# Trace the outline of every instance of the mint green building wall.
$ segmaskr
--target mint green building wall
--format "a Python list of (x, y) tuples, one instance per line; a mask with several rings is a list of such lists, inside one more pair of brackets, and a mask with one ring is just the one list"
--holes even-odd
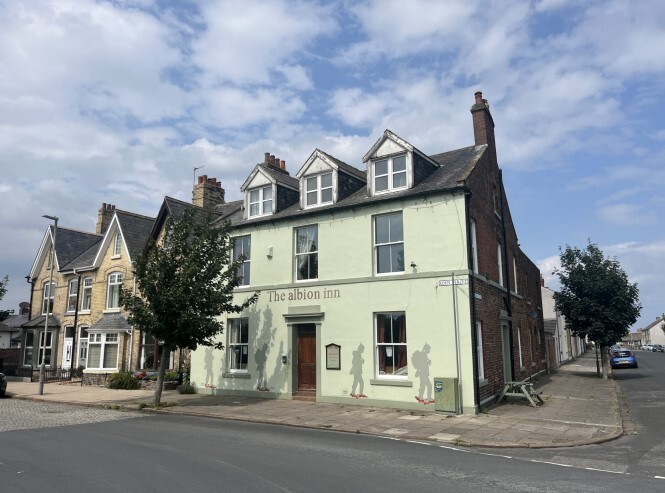
[[(422, 404), (416, 397), (426, 401), (431, 397), (425, 384), (421, 397), (421, 381), (427, 371), (417, 373), (412, 361), (414, 352), (430, 346), (427, 380), (432, 387), (434, 377), (459, 377), (463, 412), (476, 412), (473, 391), (473, 370), (464, 195), (441, 195), (424, 198), (413, 198), (331, 213), (323, 209), (316, 215), (238, 228), (237, 235), (251, 234), (251, 287), (237, 290), (236, 298), (240, 300), (257, 290), (261, 291), (258, 302), (242, 315), (249, 317), (249, 368), (246, 374), (228, 374), (225, 351), (199, 347), (192, 355), (192, 380), (203, 392), (222, 393), (229, 391), (272, 398), (290, 398), (296, 386), (294, 323), (313, 322), (317, 324), (317, 400), (324, 401), (392, 406), (434, 411), (434, 404)], [(408, 376), (404, 381), (376, 377), (374, 312), (406, 312)], [(373, 218), (376, 214), (403, 211), (405, 272), (393, 275), (373, 275)], [(294, 282), (294, 228), (318, 223), (319, 247), (318, 281)], [(363, 390), (360, 398), (350, 397), (355, 376), (351, 375), (353, 352), (364, 346), (362, 370)], [(325, 346), (332, 343), (341, 346), (341, 370), (326, 370)], [(460, 284), (449, 285), (454, 276)], [(221, 339), (227, 347), (226, 330)], [(282, 364), (282, 356), (287, 356), (287, 364)]]

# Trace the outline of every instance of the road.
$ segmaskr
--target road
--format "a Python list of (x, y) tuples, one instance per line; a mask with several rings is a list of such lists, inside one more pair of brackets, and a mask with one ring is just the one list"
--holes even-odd
[(75, 413), (84, 424), (72, 425), (66, 416), (69, 406), (3, 399), (0, 403), (0, 415), (5, 416), (11, 405), (19, 416), (0, 433), (0, 490), (4, 492), (85, 491), (108, 492), (177, 492), (185, 491), (208, 492), (228, 491), (247, 492), (337, 492), (411, 491), (500, 492), (570, 492), (663, 491), (665, 480), (534, 462), (528, 457), (516, 457), (501, 451), (460, 450), (450, 447), (392, 439), (326, 431), (169, 415), (143, 415), (91, 408), (76, 408)]
[[(523, 458), (530, 458), (578, 467), (587, 467), (644, 477), (665, 476), (665, 429), (662, 423), (665, 410), (665, 354), (641, 351), (635, 351), (639, 365), (638, 369), (625, 368), (613, 370), (614, 379), (618, 380), (621, 392), (620, 403), (625, 407), (623, 418), (629, 434), (611, 442), (590, 446), (562, 449), (528, 450), (505, 450), (509, 454)], [(665, 491), (665, 484), (658, 489), (652, 491)]]

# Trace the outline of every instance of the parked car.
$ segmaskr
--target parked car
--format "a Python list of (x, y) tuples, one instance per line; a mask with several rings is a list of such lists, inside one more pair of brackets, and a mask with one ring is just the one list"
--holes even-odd
[(611, 355), (610, 360), (610, 364), (612, 369), (623, 367), (627, 367), (638, 368), (638, 364), (637, 359), (634, 353), (628, 349), (624, 348), (619, 348), (618, 350), (614, 350)]
[(653, 345), (652, 351), (655, 352), (665, 352), (665, 348), (664, 346), (660, 344), (655, 344), (657, 345)]
[(653, 350), (653, 346), (650, 344), (644, 344), (646, 345), (642, 345), (641, 348), (642, 350), (651, 351)]
[(2, 373), (0, 373), (0, 397), (4, 397), (6, 392), (7, 384), (7, 380), (6, 376)]

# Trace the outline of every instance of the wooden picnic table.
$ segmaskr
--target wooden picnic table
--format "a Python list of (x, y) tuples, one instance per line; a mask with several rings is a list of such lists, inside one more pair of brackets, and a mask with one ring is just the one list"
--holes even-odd
[(540, 395), (541, 395), (542, 391), (538, 391), (533, 388), (533, 382), (510, 382), (506, 382), (497, 403), (500, 403), (505, 397), (509, 396), (523, 398), (527, 399), (533, 407), (537, 407), (540, 404), (544, 404), (544, 402)]

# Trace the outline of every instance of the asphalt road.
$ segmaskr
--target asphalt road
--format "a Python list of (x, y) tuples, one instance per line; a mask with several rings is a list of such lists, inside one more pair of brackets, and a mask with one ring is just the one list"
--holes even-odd
[[(197, 492), (385, 492), (414, 491), (497, 492), (562, 492), (663, 491), (665, 480), (548, 464), (499, 452), (469, 451), (435, 445), (353, 434), (169, 415), (136, 417), (130, 413), (104, 417), (95, 409), (78, 409), (82, 420), (88, 411), (91, 415), (85, 424), (65, 426), (58, 423), (59, 408), (44, 409), (45, 403), (31, 402), (21, 410), (28, 421), (34, 415), (34, 429), (17, 428), (0, 433), (0, 491), (5, 492)], [(0, 400), (0, 415), (9, 400)]]
[[(665, 409), (665, 353), (655, 353), (636, 350), (639, 369), (622, 368), (613, 370), (613, 375), (619, 383), (622, 395), (622, 403), (625, 408), (623, 417), (628, 429), (634, 429), (634, 433), (603, 444), (572, 448), (560, 449), (526, 450), (506, 450), (509, 454), (523, 458), (527, 457), (567, 465), (600, 469), (622, 474), (645, 477), (665, 476), (665, 426), (663, 426)], [(665, 483), (658, 489), (637, 491), (665, 491)]]

